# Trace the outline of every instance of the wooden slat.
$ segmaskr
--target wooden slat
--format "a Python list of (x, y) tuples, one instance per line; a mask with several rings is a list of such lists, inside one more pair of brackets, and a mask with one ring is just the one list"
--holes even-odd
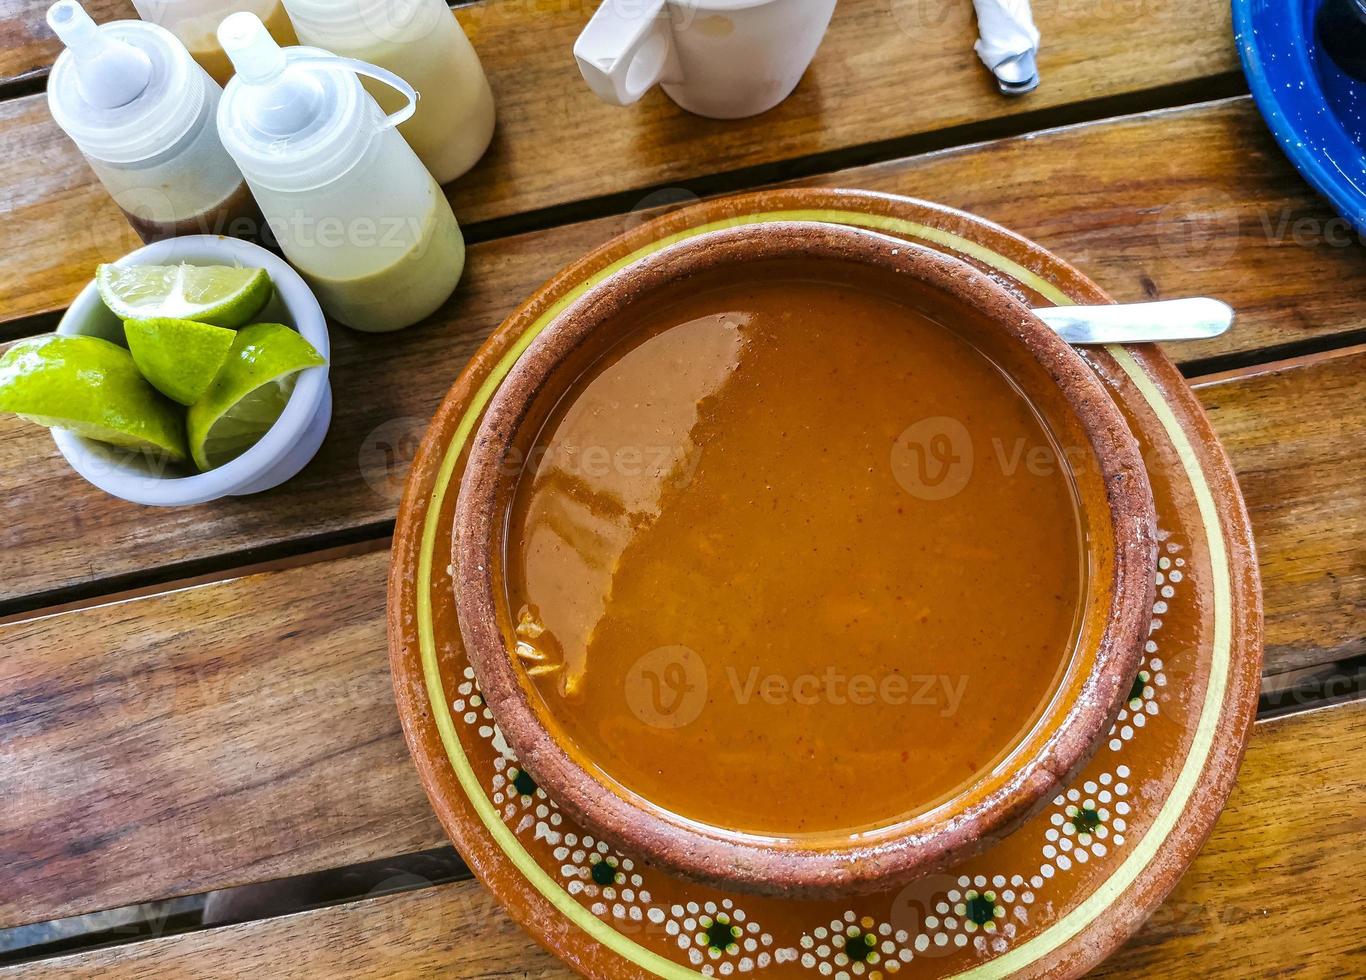
[[(45, 977), (118, 977), (157, 980), (170, 976), (205, 980), (248, 976), (255, 972), (275, 980), (311, 980), (318, 977), (347, 978), (404, 977), (517, 978), (521, 980), (567, 980), (577, 975), (526, 935), (477, 881), (464, 881), (295, 915), (209, 930), (139, 945), (71, 956), (40, 963)], [(33, 967), (0, 968), (0, 977), (23, 975)]]
[(1195, 863), (1171, 896), (1133, 940), (1091, 976), (1179, 978), (1301, 976), (1342, 977), (1362, 974), (1366, 951), (1361, 931), (1342, 926), (1360, 913), (1359, 883), (1366, 871), (1366, 811), (1360, 804), (1366, 789), (1366, 769), (1359, 764), (1366, 747), (1366, 702), (1358, 702), (1258, 724), (1229, 805)]
[(88, 165), (49, 116), (45, 96), (35, 95), (0, 103), (0, 211), (6, 236), (15, 247), (6, 248), (0, 261), (0, 320), (64, 308), (93, 276), (94, 266), (141, 246), (141, 242), (111, 200), (98, 189)]
[[(1350, 975), (1365, 953), (1360, 930), (1350, 926), (1358, 912), (1366, 816), (1359, 804), (1366, 782), (1357, 760), (1366, 749), (1366, 703), (1359, 702), (1258, 725), (1237, 787), (1209, 842), (1172, 896), (1131, 943), (1092, 975), (1111, 977), (1267, 976), (1313, 957), (1315, 976)], [(470, 881), (279, 918), (76, 955), (44, 963), (47, 976), (231, 978), (262, 971), (272, 977), (425, 977), (444, 971), (456, 976), (569, 977), (571, 973), (518, 931), (496, 902)]]
[[(1359, 311), (1366, 302), (1366, 252), (1263, 232), (1265, 220), (1278, 229), (1283, 215), (1327, 229), (1333, 218), (1273, 147), (1248, 99), (1177, 112), (1138, 116), (829, 175), (821, 183), (916, 195), (966, 207), (1032, 236), (1080, 265), (1120, 299), (1198, 294), (1222, 295), (1241, 309), (1237, 328), (1223, 339), (1172, 347), (1178, 358), (1203, 358), (1338, 335), (1361, 328)], [(375, 468), (385, 458), (379, 443), (400, 445), (416, 438), (477, 344), (535, 286), (585, 251), (640, 219), (628, 214), (490, 242), (471, 249), (467, 277), (453, 302), (432, 322), (395, 335), (366, 335), (335, 329), (333, 379), (336, 401), (332, 429), (318, 459), (289, 485), (267, 494), (194, 508), (154, 511), (110, 499), (75, 476), (56, 453), (46, 432), (6, 416), (0, 421), (0, 603), (174, 565), (304, 539), (318, 539), (392, 519), (403, 458), (387, 482)], [(1223, 229), (1238, 231), (1233, 248)]]
[(1165, 110), (894, 162), (806, 181), (810, 184), (866, 187), (935, 200), (996, 220), (1068, 259), (1122, 303), (1203, 294), (1225, 299), (1239, 312), (1235, 328), (1221, 339), (1165, 345), (1177, 362), (1207, 359), (1362, 330), (1359, 311), (1366, 298), (1366, 254), (1355, 231), (1316, 195), (1285, 159), (1249, 97), (1239, 97), (1189, 109)]
[[(25, 800), (21, 807), (0, 809), (1, 926), (302, 873), (433, 846), (442, 840), (406, 758), (391, 700), (382, 614), (387, 553), (375, 552), (0, 627), (0, 801)], [(1269, 673), (1338, 654), (1359, 637), (1366, 591), (1366, 490), (1358, 476), (1366, 425), (1326, 414), (1366, 405), (1366, 350), (1201, 389), (1245, 482), (1259, 541), (1266, 596)]]
[(1242, 377), (1217, 379), (1196, 388), (1233, 463), (1248, 504), (1258, 547), (1267, 617), (1265, 638), (1267, 674), (1289, 671), (1366, 654), (1366, 437), (1366, 346), (1259, 369)]
[[(950, 0), (842, 0), (825, 43), (802, 86), (785, 104), (752, 120), (721, 122), (685, 114), (657, 90), (629, 110), (608, 106), (594, 97), (580, 78), (570, 50), (594, 5), (584, 0), (485, 0), (457, 11), (485, 63), (498, 100), (499, 130), (487, 159), (450, 189), (460, 220), (475, 222), (878, 142), (900, 140), (1004, 117), (1218, 77), (1229, 78), (1237, 69), (1227, 4), (1214, 0), (1153, 0), (1140, 4), (1080, 4), (1066, 0), (1037, 0), (1034, 11), (1047, 37), (1041, 56), (1044, 85), (1022, 101), (1002, 98), (971, 50), (975, 32), (970, 5)], [(93, 264), (113, 258), (135, 245), (131, 232), (72, 147), (49, 119), (42, 95), (34, 95), (0, 108), (0, 212), (10, 211), (6, 236), (26, 247), (5, 250), (0, 261), (0, 320), (62, 307), (89, 277)], [(20, 40), (43, 33), (34, 26), (47, 0), (6, 0), (13, 11), (0, 28)], [(51, 46), (41, 43), (6, 58), (23, 66), (51, 57)]]
[(0, 860), (6, 887), (0, 890), (0, 927), (112, 907), (159, 895), (183, 894), (423, 849), (442, 842), (441, 832), (414, 775), (393, 703), (383, 628), (386, 551), (3, 627), (0, 677)]

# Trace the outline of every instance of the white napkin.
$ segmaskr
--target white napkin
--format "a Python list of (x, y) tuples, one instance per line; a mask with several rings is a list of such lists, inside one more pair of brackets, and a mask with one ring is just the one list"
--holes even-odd
[(980, 36), (974, 47), (981, 61), (998, 77), (1003, 93), (1021, 94), (1038, 86), (1038, 77), (1035, 58), (1040, 42), (1040, 33), (1033, 20), (1029, 0), (974, 0), (978, 20)]

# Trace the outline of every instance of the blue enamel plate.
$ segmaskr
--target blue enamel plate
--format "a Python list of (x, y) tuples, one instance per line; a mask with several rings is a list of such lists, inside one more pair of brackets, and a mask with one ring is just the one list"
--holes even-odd
[(1357, 229), (1366, 235), (1366, 141), (1362, 110), (1366, 107), (1366, 86), (1343, 73), (1315, 41), (1314, 19), (1323, 0), (1233, 0), (1233, 19), (1237, 44), (1252, 94), (1271, 131), (1298, 170)]

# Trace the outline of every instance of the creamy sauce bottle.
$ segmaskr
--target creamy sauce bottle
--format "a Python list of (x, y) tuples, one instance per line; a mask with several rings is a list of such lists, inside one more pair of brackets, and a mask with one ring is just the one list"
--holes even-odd
[[(439, 183), (446, 183), (467, 172), (482, 156), (491, 142), (495, 122), (494, 99), (478, 56), (445, 0), (284, 0), (301, 42), (377, 65), (404, 77), (421, 95), (415, 114), (398, 128)], [(387, 113), (397, 110), (403, 102), (400, 94), (371, 78), (361, 81)]]
[[(452, 210), (439, 186), (394, 126), (406, 117), (415, 98), (403, 80), (379, 68), (308, 47), (279, 48), (256, 15), (238, 12), (223, 21), (218, 35), (236, 70), (218, 109), (218, 130), (224, 145), (242, 169), (285, 255), (311, 285), (326, 312), (350, 327), (368, 331), (389, 331), (408, 326), (435, 311), (452, 293), (464, 269), (464, 242)], [(361, 85), (356, 73), (376, 76), (409, 93), (409, 107), (387, 118)]]
[(232, 12), (249, 11), (260, 17), (273, 37), (282, 45), (298, 44), (293, 27), (280, 0), (133, 0), (133, 4), (142, 19), (165, 27), (182, 40), (191, 55), (221, 86), (225, 86), (233, 73), (231, 62), (217, 40), (216, 31), (220, 22)]
[(144, 241), (200, 233), (256, 238), (262, 220), (240, 171), (219, 140), (215, 118), (222, 90), (192, 59), (177, 37), (161, 27), (139, 21), (118, 21), (97, 27), (75, 0), (61, 0), (48, 10), (47, 21), (67, 47), (55, 63), (46, 93), (53, 117), (80, 149), (98, 177)]

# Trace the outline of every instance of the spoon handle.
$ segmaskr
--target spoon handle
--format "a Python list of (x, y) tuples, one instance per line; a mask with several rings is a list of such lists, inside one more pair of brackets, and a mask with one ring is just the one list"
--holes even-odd
[(1058, 307), (1034, 310), (1035, 314), (1071, 344), (1140, 343), (1211, 338), (1221, 335), (1231, 327), (1234, 317), (1234, 309), (1222, 302), (1208, 297), (1134, 304)]

